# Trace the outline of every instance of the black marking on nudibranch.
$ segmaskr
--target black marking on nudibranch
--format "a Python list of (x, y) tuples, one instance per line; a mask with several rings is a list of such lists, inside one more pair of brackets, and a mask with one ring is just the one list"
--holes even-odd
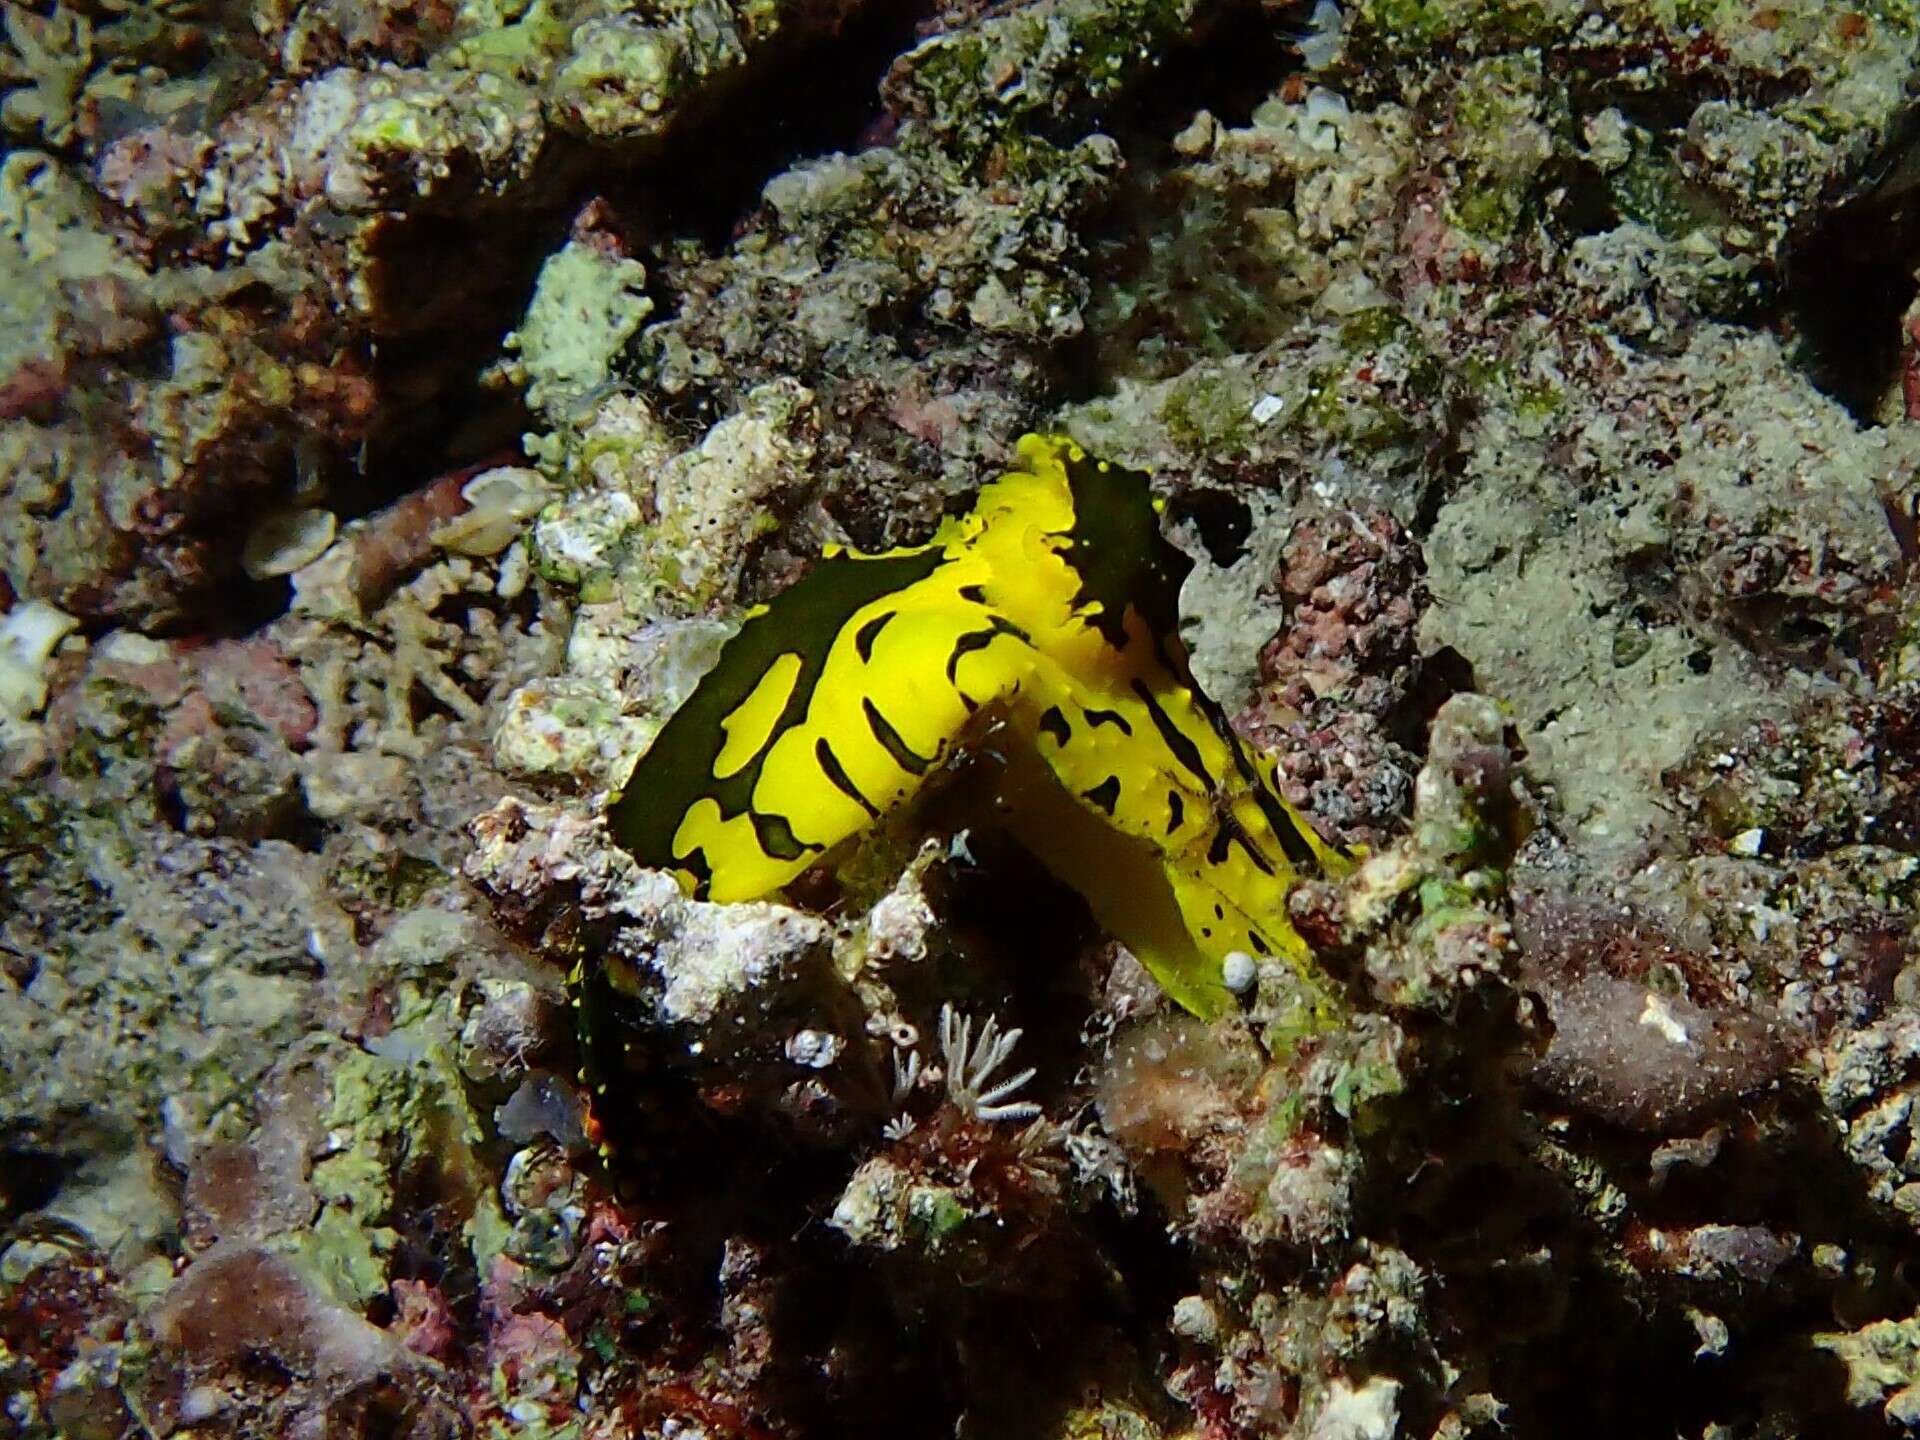
[(999, 616), (993, 616), (987, 626), (981, 629), (964, 633), (954, 640), (946, 667), (946, 676), (949, 683), (958, 687), (958, 667), (961, 660), (968, 654), (984, 649), (1002, 635), (1018, 639), (1024, 643), (1030, 643), (1030, 637), (1018, 626)]
[(870, 697), (862, 697), (862, 709), (870, 731), (878, 743), (901, 768), (914, 775), (924, 775), (934, 764), (934, 758), (919, 755), (910, 748), (898, 731), (880, 712)]
[(823, 737), (816, 741), (815, 755), (822, 771), (833, 786), (861, 806), (871, 818), (877, 819), (880, 813), (878, 807), (861, 792), (848, 775), (828, 741)]
[(861, 626), (855, 636), (855, 650), (864, 664), (871, 662), (873, 647), (879, 635), (896, 616), (898, 612), (894, 610), (888, 610), (878, 615)]

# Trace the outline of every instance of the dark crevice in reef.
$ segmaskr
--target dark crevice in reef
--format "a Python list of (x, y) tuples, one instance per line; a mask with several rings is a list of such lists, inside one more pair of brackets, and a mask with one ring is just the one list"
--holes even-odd
[[(371, 274), (378, 320), (369, 359), (381, 403), (363, 446), (331, 467), (330, 505), (344, 520), (368, 515), (439, 474), (511, 458), (531, 419), (513, 391), (480, 383), (483, 372), (501, 358), (500, 339), (523, 315), (543, 261), (563, 242), (574, 215), (595, 198), (607, 203), (609, 227), (654, 274), (654, 324), (671, 318), (675, 306), (654, 257), (674, 244), (723, 251), (754, 210), (766, 181), (810, 157), (857, 150), (885, 139), (890, 123), (881, 99), (881, 79), (936, 14), (934, 0), (867, 4), (843, 22), (749, 66), (731, 83), (714, 87), (665, 136), (625, 151), (591, 148), (565, 137), (552, 142), (537, 174), (505, 204), (411, 216), (375, 236)], [(1241, 124), (1298, 64), (1295, 32), (1254, 3), (1232, 6), (1096, 123), (1128, 145), (1168, 154), (1168, 138), (1204, 102), (1227, 124)], [(1064, 399), (1101, 388), (1091, 348), (1069, 356)], [(453, 270), (435, 260), (450, 253), (463, 258)]]
[(13, 1147), (0, 1141), (0, 1170), (4, 1170), (4, 1177), (0, 1179), (0, 1242), (7, 1240), (9, 1229), (24, 1216), (31, 1214), (52, 1201), (69, 1178), (73, 1167), (59, 1156), (41, 1150)]
[[(1302, 65), (1297, 44), (1305, 31), (1278, 20), (1272, 7), (1245, 2), (1223, 8), (1189, 44), (1173, 50), (1147, 83), (1136, 88), (1099, 126), (1127, 147), (1158, 144), (1161, 148), (1204, 107), (1224, 127), (1237, 128), (1251, 124), (1252, 114)], [(1303, 5), (1294, 13), (1303, 16), (1312, 6)]]
[(692, 241), (711, 251), (723, 250), (757, 207), (765, 183), (808, 158), (866, 149), (885, 129), (880, 83), (894, 60), (915, 43), (917, 28), (934, 12), (931, 0), (877, 1), (864, 6), (837, 30), (825, 32), (754, 68), (679, 127), (687, 133), (671, 142), (660, 163), (640, 165), (610, 176), (595, 176), (592, 192), (606, 197), (641, 242), (654, 246), (670, 240)]
[[(1542, 56), (1548, 74), (1565, 85), (1573, 114), (1593, 114), (1609, 108), (1618, 110), (1635, 125), (1677, 144), (1700, 104), (1712, 101), (1726, 101), (1756, 108), (1773, 108), (1794, 99), (1804, 81), (1752, 71), (1723, 59), (1704, 63), (1664, 42), (1624, 47), (1611, 44), (1549, 46)], [(1667, 87), (1647, 87), (1638, 68), (1651, 62), (1685, 78)]]
[[(482, 384), (481, 376), (502, 357), (501, 339), (522, 317), (545, 259), (563, 244), (575, 216), (596, 197), (609, 203), (614, 230), (638, 258), (674, 240), (723, 249), (769, 179), (809, 155), (857, 149), (880, 117), (879, 81), (896, 55), (911, 45), (926, 2), (870, 3), (844, 23), (750, 66), (683, 116), (666, 136), (626, 150), (596, 149), (565, 137), (552, 140), (536, 174), (507, 201), (410, 216), (377, 232), (370, 247), (376, 321), (369, 360), (381, 404), (360, 450), (332, 466), (331, 507), (345, 520), (370, 514), (442, 473), (512, 459), (531, 418), (512, 389)], [(670, 296), (656, 292), (656, 322), (671, 313)]]
[[(1894, 1264), (1869, 1263), (1854, 1270), (1885, 1277), (1875, 1293), (1823, 1275), (1809, 1261), (1816, 1246), (1830, 1242), (1868, 1260), (1900, 1256), (1910, 1242), (1882, 1220), (1810, 1098), (1786, 1090), (1721, 1117), (1728, 1137), (1711, 1170), (1675, 1166), (1656, 1174), (1648, 1164), (1649, 1137), (1562, 1112), (1529, 1091), (1517, 1076), (1527, 1043), (1499, 1013), (1488, 1013), (1410, 1095), (1385, 1106), (1381, 1134), (1408, 1137), (1398, 1157), (1380, 1156), (1356, 1198), (1356, 1229), (1406, 1251), (1426, 1275), (1437, 1326), (1453, 1338), (1448, 1351), (1484, 1357), (1485, 1370), (1462, 1377), (1453, 1393), (1492, 1389), (1507, 1406), (1502, 1422), (1514, 1433), (1573, 1437), (1701, 1433), (1713, 1423), (1757, 1424), (1771, 1411), (1799, 1416), (1807, 1432), (1840, 1437), (1885, 1433), (1879, 1413), (1846, 1404), (1844, 1372), (1831, 1357), (1808, 1351), (1806, 1334), (1907, 1314), (1915, 1295)], [(1732, 1328), (1725, 1349), (1715, 1354), (1697, 1323), (1721, 1315)], [(1622, 1193), (1632, 1229), (1615, 1234), (1607, 1193)], [(1686, 1258), (1702, 1226), (1712, 1259)], [(1609, 1253), (1624, 1253), (1631, 1269), (1620, 1269)]]
[(1790, 254), (1772, 321), (1791, 340), (1798, 363), (1817, 387), (1842, 404), (1861, 422), (1871, 422), (1883, 397), (1899, 378), (1901, 359), (1901, 319), (1916, 295), (1915, 268), (1920, 262), (1920, 172), (1920, 144), (1909, 148), (1877, 189), (1836, 210)]
[[(623, 1056), (621, 1074), (607, 1077), (620, 1102), (595, 1110), (611, 1152), (607, 1172), (629, 1201), (654, 1219), (635, 1280), (663, 1315), (708, 1317), (709, 1334), (640, 1328), (624, 1344), (651, 1364), (696, 1364), (714, 1342), (731, 1296), (714, 1279), (733, 1270), (766, 1335), (773, 1372), (758, 1386), (787, 1434), (870, 1434), (941, 1440), (965, 1417), (977, 1432), (1015, 1440), (1059, 1434), (1060, 1420), (1092, 1391), (1112, 1387), (1115, 1351), (1148, 1358), (1163, 1344), (1164, 1315), (1195, 1284), (1186, 1255), (1165, 1245), (1165, 1217), (1149, 1208), (1131, 1217), (1105, 1206), (1075, 1212), (1050, 1187), (1070, 1183), (1065, 1174), (1027, 1168), (1017, 1123), (959, 1125), (952, 1113), (924, 1115), (913, 1137), (876, 1147), (938, 1184), (963, 1173), (1021, 1219), (1004, 1234), (994, 1226), (965, 1228), (945, 1244), (909, 1239), (896, 1250), (852, 1246), (828, 1222), (858, 1160), (874, 1147), (799, 1143), (789, 1123), (723, 1110), (726, 1089), (706, 1090), (621, 1017), (622, 1002), (591, 972), (582, 1009), (588, 1076), (597, 1078), (615, 1053)], [(1005, 834), (985, 827), (971, 831), (971, 858), (932, 867), (927, 882), (966, 957), (953, 972), (970, 978), (954, 1001), (974, 1017), (1018, 1015), (1025, 1030), (1016, 1061), (1040, 1071), (1024, 1093), (1069, 1110), (1091, 1006), (1090, 978), (1076, 966), (1024, 964), (1035, 953), (1069, 956), (1084, 950), (1093, 933), (1085, 907)], [(922, 1023), (921, 1050), (932, 1053), (931, 1016), (954, 976), (900, 974), (906, 1008)], [(888, 1108), (877, 1067), (867, 1096), (843, 1076), (847, 1122), (871, 1137)], [(981, 809), (994, 781), (987, 766), (952, 783), (938, 799), (958, 812)], [(1143, 1410), (1172, 1412), (1162, 1394), (1131, 1395)], [(583, 931), (577, 941), (595, 950), (601, 937)]]
[(1245, 502), (1231, 491), (1196, 487), (1173, 497), (1168, 503), (1168, 520), (1174, 526), (1188, 524), (1213, 565), (1224, 568), (1233, 565), (1244, 555), (1254, 524), (1252, 512)]
[[(481, 385), (482, 372), (501, 357), (500, 340), (522, 315), (545, 256), (565, 239), (568, 216), (552, 196), (516, 215), (419, 216), (385, 227), (372, 239), (369, 272), (380, 326), (370, 345), (371, 372), (382, 403), (359, 453), (341, 460), (330, 492), (336, 512), (345, 520), (369, 514), (448, 470), (514, 455), (529, 418), (513, 390)], [(446, 255), (463, 257), (459, 267), (446, 266)]]
[[(1268, 296), (1272, 275), (1240, 242), (1247, 222), (1239, 209), (1210, 197), (1190, 195), (1168, 180), (1179, 161), (1171, 140), (1203, 108), (1229, 129), (1250, 125), (1254, 111), (1301, 68), (1297, 33), (1257, 5), (1228, 7), (1196, 41), (1173, 53), (1151, 78), (1112, 110), (1099, 126), (1119, 142), (1127, 163), (1110, 204), (1090, 221), (1092, 293), (1085, 332), (1062, 350), (1061, 402), (1087, 401), (1110, 390), (1116, 377), (1156, 379), (1178, 371), (1194, 360), (1259, 350), (1285, 327)], [(1146, 287), (1156, 292), (1158, 304), (1132, 304), (1128, 292)]]
[[(1068, 1225), (1065, 1197), (1010, 1202), (1032, 1229), (1007, 1243), (975, 1234), (936, 1266), (956, 1265), (963, 1277), (960, 1288), (911, 1245), (894, 1254), (851, 1253), (836, 1232), (815, 1228), (816, 1280), (792, 1288), (801, 1301), (786, 1317), (796, 1354), (825, 1347), (859, 1360), (861, 1381), (824, 1391), (812, 1384), (807, 1406), (795, 1406), (804, 1433), (946, 1437), (961, 1423), (1008, 1440), (1060, 1434), (1063, 1419), (1091, 1391), (1113, 1387), (1115, 1353), (1149, 1358), (1165, 1343), (1164, 1316), (1195, 1283), (1186, 1255), (1165, 1246), (1166, 1217), (1149, 1207), (1133, 1216), (1092, 1200)], [(1033, 966), (1032, 955), (1083, 953), (1095, 934), (1083, 902), (1058, 882), (1012, 837), (987, 825), (968, 828), (971, 860), (939, 867), (928, 877), (939, 908), (951, 916), (974, 985), (956, 1001), (976, 1018), (1017, 1015), (1025, 1031), (1015, 1061), (1039, 1071), (1025, 1092), (1066, 1110), (1090, 1013), (1089, 977), (1075, 965)], [(943, 1173), (965, 1167), (996, 1190), (1021, 1172), (1017, 1123), (983, 1126), (948, 1151)], [(824, 1216), (847, 1177), (830, 1169), (815, 1210)], [(975, 773), (951, 789), (991, 789), (992, 776)], [(1130, 1396), (1148, 1413), (1169, 1404), (1160, 1394)], [(955, 807), (983, 804), (978, 795), (948, 794)], [(916, 1012), (933, 1007), (930, 992), (916, 997)]]

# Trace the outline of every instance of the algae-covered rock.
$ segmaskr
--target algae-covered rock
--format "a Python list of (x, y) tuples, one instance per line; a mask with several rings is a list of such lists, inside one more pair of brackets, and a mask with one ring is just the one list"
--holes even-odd
[[(1362, 0), (1352, 6), (1345, 32), (1347, 54), (1396, 89), (1411, 57), (1501, 55), (1500, 65), (1549, 55), (1555, 82), (1582, 105), (1618, 103), (1631, 114), (1642, 98), (1659, 93), (1668, 120), (1642, 128), (1633, 161), (1615, 172), (1622, 201), (1632, 206), (1664, 191), (1663, 219), (1701, 228), (1721, 246), (1777, 258), (1834, 191), (1866, 182), (1865, 162), (1896, 124), (1913, 58), (1916, 17), (1899, 7), (1836, 7), (1803, 0), (1754, 11), (1735, 6), (1614, 5), (1599, 12), (1560, 0), (1454, 6), (1430, 0)], [(1637, 57), (1633, 65), (1618, 64), (1623, 53)]]
[[(1440, 512), (1428, 550), (1435, 604), (1423, 620), (1423, 643), (1452, 646), (1473, 664), (1477, 679), (1516, 699), (1517, 718), (1536, 773), (1555, 786), (1566, 821), (1600, 841), (1631, 846), (1659, 836), (1669, 823), (1661, 793), (1662, 773), (1747, 722), (1781, 716), (1821, 686), (1816, 656), (1826, 653), (1900, 561), (1878, 497), (1909, 464), (1906, 434), (1861, 430), (1838, 406), (1789, 373), (1772, 344), (1724, 331), (1707, 329), (1678, 357), (1638, 361), (1610, 384), (1606, 409), (1572, 431), (1572, 414), (1548, 428), (1571, 443), (1574, 466), (1607, 475), (1612, 506), (1603, 519), (1570, 500), (1565, 471), (1529, 460), (1539, 447), (1497, 421), (1481, 429), (1468, 459), (1468, 480)], [(1715, 419), (1649, 448), (1649, 434), (1618, 429), (1622, 417), (1659, 415), (1634, 393), (1671, 392), (1695, 384)], [(1533, 614), (1539, 623), (1518, 632), (1505, 621), (1513, 613)], [(1517, 527), (1532, 537), (1524, 552), (1510, 542)]]
[[(1375, 0), (1269, 7), (1152, 0), (1021, 0), (1001, 6), (536, 0), (218, 5), (50, 2), (6, 7), (0, 46), (0, 589), (0, 1411), (24, 1434), (1294, 1437), (1844, 1434), (1914, 1420), (1919, 801), (1909, 149), (1916, 22), (1899, 4)], [(1009, 737), (987, 712), (929, 772), (923, 800), (756, 902), (712, 905), (622, 851), (602, 812), (746, 614), (807, 574), (824, 547), (918, 544), (1000, 470), (1029, 428), (1148, 472), (1167, 538), (1192, 559), (1174, 649), (1305, 819), (1351, 855), (1287, 892), (1302, 962), (1236, 953), (1221, 1018), (1187, 1016), (1004, 826)], [(1091, 528), (1060, 543), (1087, 566), (1113, 541)]]
[(891, 108), (925, 125), (942, 143), (963, 154), (977, 154), (1012, 128), (1038, 130), (1076, 118), (1143, 82), (1171, 45), (1204, 25), (1210, 8), (1197, 0), (1052, 0), (933, 35), (895, 61), (885, 89)]
[(525, 386), (528, 406), (562, 419), (594, 396), (610, 381), (610, 364), (654, 307), (644, 293), (645, 267), (630, 258), (609, 255), (576, 240), (545, 261), (523, 324), (506, 338), (506, 346), (520, 356), (517, 379)]

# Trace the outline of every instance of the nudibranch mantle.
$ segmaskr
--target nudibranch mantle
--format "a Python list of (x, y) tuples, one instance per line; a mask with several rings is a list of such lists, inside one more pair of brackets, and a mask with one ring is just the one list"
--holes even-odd
[(1165, 539), (1146, 475), (1094, 458), (1065, 436), (1026, 435), (1016, 445), (1017, 467), (984, 487), (972, 512), (945, 520), (927, 544), (868, 555), (834, 546), (799, 582), (754, 611), (640, 760), (610, 816), (615, 837), (643, 863), (672, 871), (694, 897), (720, 902), (755, 899), (779, 888), (915, 794), (952, 753), (997, 719), (1008, 733), (995, 746), (1010, 752), (999, 798), (1011, 830), (1043, 864), (1084, 896), (1099, 923), (1133, 950), (1179, 1004), (1208, 1017), (1233, 1003), (1221, 975), (1230, 954), (1282, 955), (1310, 974), (1308, 949), (1286, 919), (1285, 897), (1299, 875), (1342, 873), (1351, 863), (1276, 793), (1271, 768), (1249, 751), (1193, 680), (1178, 629), (1177, 595), (1193, 561)]

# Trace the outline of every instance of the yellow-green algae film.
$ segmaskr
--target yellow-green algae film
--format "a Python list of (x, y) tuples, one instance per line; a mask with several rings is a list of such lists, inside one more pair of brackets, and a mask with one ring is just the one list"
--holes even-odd
[(834, 547), (799, 582), (748, 616), (715, 665), (642, 756), (610, 817), (615, 835), (642, 863), (673, 871), (690, 895), (718, 902), (755, 899), (778, 889), (911, 797), (948, 759), (998, 720), (995, 747), (1009, 753), (998, 799), (1010, 829), (1049, 870), (1084, 896), (1097, 922), (1133, 950), (1175, 1000), (1200, 1016), (1215, 1016), (1232, 1002), (1221, 975), (1229, 954), (1280, 955), (1310, 976), (1309, 949), (1286, 919), (1286, 895), (1300, 875), (1341, 874), (1351, 862), (1275, 792), (1270, 768), (1246, 748), (1194, 681), (1177, 625), (1177, 592), (1193, 563), (1164, 537), (1146, 474), (1096, 459), (1062, 435), (1027, 435), (1016, 445), (1017, 467), (986, 485), (970, 513), (945, 520), (927, 544), (870, 555)]

